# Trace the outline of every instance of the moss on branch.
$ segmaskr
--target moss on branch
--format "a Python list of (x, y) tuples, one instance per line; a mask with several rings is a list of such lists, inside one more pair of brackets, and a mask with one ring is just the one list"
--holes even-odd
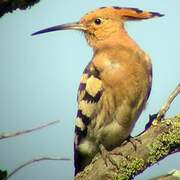
[(173, 118), (162, 122), (163, 124), (164, 122), (167, 126), (171, 126), (170, 127), (167, 133), (164, 132), (157, 136), (153, 143), (149, 145), (149, 153), (148, 162), (152, 164), (157, 162), (160, 159), (167, 155), (173, 147), (179, 147), (180, 145), (180, 120), (177, 119), (180, 119), (180, 115)]

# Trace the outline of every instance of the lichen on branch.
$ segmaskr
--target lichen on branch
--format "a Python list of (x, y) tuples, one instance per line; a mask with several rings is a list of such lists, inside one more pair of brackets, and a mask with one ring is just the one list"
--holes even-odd
[(149, 155), (148, 159), (149, 163), (155, 163), (160, 159), (167, 155), (173, 148), (175, 152), (178, 149), (174, 149), (174, 147), (180, 148), (180, 114), (176, 116), (175, 116), (173, 120), (173, 118), (167, 119), (167, 120), (162, 123), (164, 123), (168, 126), (170, 126), (169, 130), (166, 132), (164, 132), (157, 136), (154, 142), (151, 143), (153, 144), (150, 144), (148, 148), (149, 148)]

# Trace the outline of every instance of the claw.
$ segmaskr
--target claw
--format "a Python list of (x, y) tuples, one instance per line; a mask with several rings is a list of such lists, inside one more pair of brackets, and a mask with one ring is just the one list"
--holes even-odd
[(108, 154), (107, 156), (108, 152), (102, 144), (99, 145), (100, 152), (104, 161), (106, 166), (108, 166), (107, 159)]
[(113, 155), (113, 152), (112, 154), (106, 150), (104, 146), (101, 144), (99, 146), (100, 152), (104, 161), (106, 166), (108, 166), (108, 159), (109, 161), (112, 165), (116, 167), (117, 171), (119, 168), (119, 167), (115, 160), (109, 155)]
[(135, 151), (136, 151), (137, 147), (136, 145), (132, 140), (139, 142), (141, 145), (142, 143), (143, 142), (139, 139), (135, 137), (133, 137), (130, 135), (126, 141), (131, 143)]

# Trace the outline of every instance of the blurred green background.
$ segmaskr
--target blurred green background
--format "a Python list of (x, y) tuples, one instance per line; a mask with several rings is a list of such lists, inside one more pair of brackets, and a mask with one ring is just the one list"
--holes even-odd
[[(166, 15), (161, 18), (157, 18), (145, 21), (130, 22), (126, 23), (126, 27), (129, 33), (150, 56), (153, 63), (153, 88), (146, 109), (143, 113), (138, 121), (132, 135), (137, 134), (144, 130), (144, 127), (148, 120), (148, 115), (156, 113), (172, 91), (180, 81), (180, 55), (179, 50), (180, 34), (180, 24), (179, 20), (180, 14), (180, 0), (169, 0), (162, 1), (152, 0), (116, 0), (86, 1), (82, 0), (70, 1), (53, 0), (53, 1), (44, 0), (39, 3), (28, 10), (24, 11), (17, 10), (11, 14), (7, 14), (0, 19), (0, 132), (13, 131), (30, 128), (57, 119), (61, 120), (60, 124), (26, 135), (0, 141), (0, 169), (7, 169), (9, 172), (22, 163), (35, 157), (52, 155), (53, 156), (67, 157), (73, 159), (74, 121), (77, 107), (76, 100), (76, 95), (80, 77), (83, 70), (92, 57), (92, 51), (88, 46), (82, 34), (74, 31), (65, 31), (50, 33), (34, 37), (30, 36), (30, 34), (40, 29), (59, 24), (77, 21), (87, 12), (102, 6), (111, 6), (134, 7), (146, 10), (157, 11)], [(56, 180), (62, 179), (67, 180), (73, 179), (73, 162), (52, 161), (46, 162), (44, 161), (25, 168), (11, 178), (13, 180), (47, 180), (51, 179)], [(139, 176), (136, 177), (137, 180), (143, 180), (163, 174), (175, 168), (180, 168), (180, 153), (169, 156), (159, 163), (149, 168)], [(172, 116), (179, 112), (180, 106), (180, 97), (177, 96), (166, 116)]]

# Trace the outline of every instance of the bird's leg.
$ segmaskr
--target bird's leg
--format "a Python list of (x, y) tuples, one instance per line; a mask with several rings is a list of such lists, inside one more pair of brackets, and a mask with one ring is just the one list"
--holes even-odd
[(109, 160), (113, 166), (115, 166), (118, 170), (119, 168), (119, 167), (115, 160), (111, 157), (111, 153), (106, 150), (105, 148), (101, 143), (99, 146), (100, 152), (104, 161), (106, 166), (108, 166), (107, 160)]
[(101, 155), (104, 161), (106, 166), (108, 166), (107, 159), (108, 154), (109, 156), (108, 152), (109, 153), (101, 143), (99, 146), (99, 147)]
[(142, 143), (143, 142), (139, 139), (135, 137), (132, 137), (130, 134), (129, 137), (121, 144), (123, 145), (129, 142), (131, 143), (135, 151), (136, 151), (137, 147), (135, 143), (136, 142), (131, 141), (133, 140), (139, 142), (141, 145)]
[[(135, 141), (140, 142), (138, 143), (142, 144), (142, 141), (139, 139), (135, 137), (132, 137), (130, 134), (128, 138), (126, 139), (128, 140), (126, 140), (121, 144), (123, 145), (129, 142), (131, 143), (135, 151), (136, 151), (136, 144), (131, 140), (133, 139)], [(150, 115), (149, 116), (149, 121), (147, 124), (146, 123), (145, 130), (139, 134), (138, 135), (138, 136), (142, 134), (151, 126), (153, 122), (157, 117), (158, 113)]]
[(132, 141), (133, 138), (133, 140), (138, 142), (138, 143), (142, 144), (142, 141), (139, 139), (135, 137), (132, 137), (130, 134), (128, 140), (130, 142), (134, 148), (135, 152), (137, 148), (136, 144)]

